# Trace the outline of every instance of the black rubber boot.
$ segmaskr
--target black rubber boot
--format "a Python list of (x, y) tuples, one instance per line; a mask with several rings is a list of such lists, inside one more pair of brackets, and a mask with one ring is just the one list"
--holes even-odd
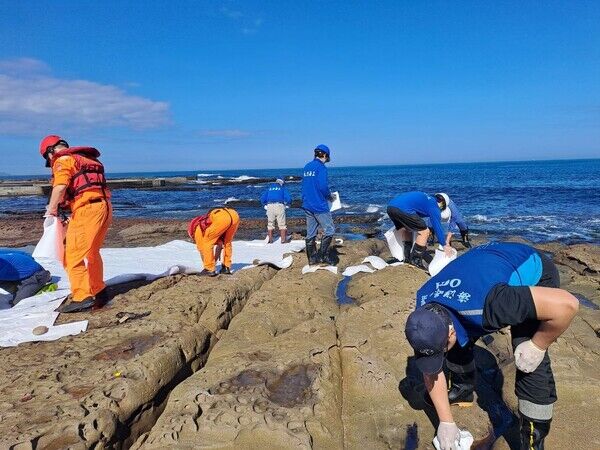
[(450, 404), (462, 407), (468, 407), (473, 405), (474, 400), (475, 378), (475, 371), (462, 373), (449, 372), (448, 379), (448, 396)]
[(232, 273), (229, 267), (222, 265), (220, 269), (219, 274), (231, 275)]
[[(475, 375), (475, 371), (462, 374), (452, 372), (448, 372), (447, 376), (448, 384), (448, 397), (450, 405), (462, 407), (469, 407), (473, 405), (474, 401)], [(425, 403), (432, 407), (434, 406), (429, 394), (425, 391), (424, 398)]]
[(305, 240), (306, 244), (306, 252), (308, 260), (308, 264), (311, 265), (315, 265), (319, 263), (319, 261), (317, 251), (316, 238), (310, 238), (312, 239), (307, 239)]
[(544, 450), (544, 438), (548, 435), (550, 430), (551, 420), (537, 420), (531, 419), (520, 413), (520, 432), (521, 450)]
[(330, 266), (331, 265), (335, 265), (335, 263), (332, 259), (330, 255), (330, 247), (333, 237), (334, 236), (327, 236), (322, 238), (318, 256), (320, 263)]
[(467, 248), (471, 248), (472, 246), (469, 239), (469, 231), (467, 230), (461, 230), (460, 232), (462, 240), (463, 245)]
[(88, 297), (81, 301), (73, 301), (72, 299), (58, 308), (57, 311), (61, 313), (75, 313), (89, 311), (96, 305), (96, 301), (94, 297)]
[(409, 262), (413, 244), (412, 241), (404, 241), (403, 247), (404, 249), (404, 260), (405, 262)]
[(420, 268), (427, 271), (427, 266), (424, 258), (426, 250), (426, 247), (415, 243), (410, 255), (408, 262), (410, 264)]
[(210, 271), (206, 269), (203, 269), (199, 274), (199, 275), (204, 276), (214, 277), (218, 275), (219, 274), (215, 271)]

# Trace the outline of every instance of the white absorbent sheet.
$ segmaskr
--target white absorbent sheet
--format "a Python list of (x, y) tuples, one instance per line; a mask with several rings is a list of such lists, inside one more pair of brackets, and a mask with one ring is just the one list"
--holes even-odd
[[(31, 297), (23, 300), (11, 309), (6, 298), (0, 301), (0, 347), (16, 346), (20, 343), (47, 340), (54, 340), (64, 336), (77, 334), (87, 329), (87, 320), (57, 326), (53, 326), (58, 314), (55, 310), (64, 300), (70, 291), (69, 281), (61, 264), (53, 259), (41, 258), (37, 261), (51, 273), (58, 286), (57, 291)], [(107, 248), (101, 250), (104, 263), (104, 278), (107, 285), (113, 285), (136, 280), (151, 280), (180, 273), (198, 273), (204, 268), (195, 245), (189, 242), (178, 240), (155, 247), (119, 248)], [(233, 241), (233, 270), (267, 264), (283, 269), (292, 266), (293, 258), (285, 254), (303, 251), (306, 244), (302, 239), (283, 244), (279, 243), (268, 244), (261, 240), (254, 241)], [(45, 326), (49, 329), (47, 333), (38, 336), (32, 335), (32, 330), (39, 326)]]
[(372, 255), (367, 257), (363, 260), (362, 264), (353, 266), (347, 267), (342, 274), (344, 276), (352, 276), (356, 274), (361, 272), (368, 273), (372, 273), (390, 266), (396, 266), (404, 264), (403, 262), (397, 262), (389, 264), (384, 260), (377, 256)]
[[(456, 441), (454, 445), (456, 450), (469, 450), (474, 441), (472, 434), (468, 431), (464, 430), (459, 430), (459, 435), (460, 439)], [(437, 436), (433, 438), (433, 443), (436, 450), (440, 450), (441, 448)]]
[(337, 274), (338, 268), (334, 266), (329, 266), (309, 265), (305, 265), (302, 269), (302, 273), (303, 275), (316, 272), (318, 270), (326, 270), (331, 272), (332, 273)]
[(333, 200), (328, 202), (330, 212), (333, 212), (341, 209), (342, 207), (341, 199), (338, 191), (332, 193), (332, 196)]
[(448, 257), (442, 249), (438, 248), (435, 252), (435, 255), (433, 259), (429, 264), (428, 269), (429, 273), (432, 277), (436, 275), (448, 264), (457, 258), (457, 253), (456, 249), (452, 249), (452, 256)]

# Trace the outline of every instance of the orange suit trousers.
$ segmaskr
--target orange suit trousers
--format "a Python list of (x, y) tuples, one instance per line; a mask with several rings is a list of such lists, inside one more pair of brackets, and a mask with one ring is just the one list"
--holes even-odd
[(66, 236), (64, 266), (70, 282), (73, 301), (81, 301), (96, 294), (105, 288), (105, 284), (103, 280), (103, 263), (100, 253), (100, 249), (103, 243), (112, 219), (112, 207), (107, 200), (94, 203), (88, 203), (79, 207), (73, 212), (67, 228)]
[(222, 241), (224, 250), (223, 263), (224, 266), (231, 267), (232, 261), (232, 242), (240, 222), (239, 216), (236, 211), (230, 208), (218, 208), (209, 213), (211, 224), (203, 233), (201, 228), (197, 227), (194, 234), (194, 239), (203, 262), (204, 268), (209, 271), (215, 271), (216, 265), (214, 247), (218, 242)]

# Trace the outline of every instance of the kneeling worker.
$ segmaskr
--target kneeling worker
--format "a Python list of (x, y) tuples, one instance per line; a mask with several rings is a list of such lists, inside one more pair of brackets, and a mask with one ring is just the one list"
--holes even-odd
[(103, 277), (103, 262), (100, 254), (100, 250), (112, 219), (111, 195), (106, 183), (103, 164), (98, 160), (100, 153), (97, 149), (89, 147), (70, 147), (60, 136), (52, 135), (44, 138), (40, 146), (40, 152), (46, 161), (46, 166), (52, 169), (52, 191), (45, 215), (57, 216), (59, 206), (70, 209), (71, 215), (66, 233), (64, 265), (71, 285), (71, 299), (59, 308), (60, 312), (79, 312), (103, 305), (107, 299)]
[[(510, 325), (515, 362), (517, 369), (515, 391), (519, 404), (521, 449), (544, 449), (544, 438), (549, 434), (554, 402), (558, 399), (547, 349), (568, 327), (578, 310), (578, 300), (568, 292), (559, 288), (559, 274), (554, 264), (545, 256), (526, 244), (493, 242), (472, 249), (450, 263), (435, 276), (428, 280), (417, 293), (417, 309), (408, 316), (405, 329), (406, 336), (415, 353), (415, 363), (423, 374), (425, 385), (440, 421), (437, 436), (442, 449), (453, 449), (459, 433), (451, 412), (451, 404), (465, 405), (472, 404), (475, 385), (474, 343), (479, 337)], [(448, 382), (443, 370), (444, 360), (448, 371)]]
[(14, 306), (20, 301), (36, 294), (50, 282), (51, 274), (35, 261), (32, 256), (25, 252), (13, 250), (0, 250), (0, 288), (8, 292), (12, 297), (10, 303)]
[[(216, 260), (219, 256), (221, 252), (221, 247), (224, 249), (223, 260), (219, 274), (231, 274), (232, 254), (232, 244), (234, 236), (240, 224), (240, 219), (238, 214), (234, 209), (223, 207), (211, 209), (207, 214), (197, 217), (191, 221), (188, 230), (188, 234), (194, 239), (202, 260), (204, 268), (200, 275), (216, 276)], [(217, 255), (215, 249), (217, 249)]]
[[(404, 247), (405, 261), (418, 267), (426, 269), (424, 258), (427, 247), (427, 242), (429, 235), (429, 230), (424, 218), (429, 218), (436, 237), (448, 257), (452, 256), (453, 250), (447, 241), (442, 225), (442, 216), (449, 217), (449, 211), (446, 204), (422, 192), (415, 191), (402, 194), (391, 200), (387, 208), (387, 212), (396, 229), (401, 231)], [(412, 243), (412, 232), (418, 233), (414, 246), (411, 251)]]
[(265, 207), (268, 221), (267, 225), (268, 243), (273, 243), (273, 233), (276, 221), (279, 228), (280, 234), (280, 239), (282, 244), (286, 242), (287, 237), (286, 214), (285, 208), (291, 203), (291, 197), (289, 192), (284, 186), (284, 182), (283, 178), (278, 178), (275, 183), (270, 184), (267, 189), (263, 193), (261, 197), (261, 204)]

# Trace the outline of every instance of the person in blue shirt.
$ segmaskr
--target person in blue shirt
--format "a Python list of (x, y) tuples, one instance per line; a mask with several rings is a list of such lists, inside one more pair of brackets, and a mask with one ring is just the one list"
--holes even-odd
[[(415, 363), (423, 374), (429, 402), (434, 406), (440, 421), (437, 434), (442, 449), (452, 449), (459, 431), (453, 419), (450, 405), (472, 405), (476, 371), (473, 354), (474, 342), (483, 335), (510, 326), (515, 362), (517, 369), (515, 391), (519, 404), (522, 449), (543, 449), (543, 442), (549, 432), (554, 402), (558, 399), (547, 349), (568, 327), (578, 310), (579, 302), (573, 295), (559, 288), (560, 283), (558, 271), (550, 259), (530, 246), (517, 243), (491, 242), (472, 249), (451, 262), (421, 287), (416, 294), (417, 308), (407, 318), (405, 329), (406, 337), (415, 352)], [(443, 371), (444, 362), (448, 376)]]
[(286, 209), (291, 202), (291, 197), (289, 192), (284, 186), (284, 178), (277, 178), (275, 183), (271, 183), (261, 196), (261, 204), (265, 207), (268, 221), (267, 224), (268, 244), (273, 242), (273, 233), (276, 221), (280, 232), (280, 239), (282, 244), (286, 242), (287, 237), (286, 214)]
[[(457, 232), (460, 233), (463, 246), (470, 249), (472, 245), (471, 245), (469, 237), (469, 231), (467, 223), (454, 201), (445, 193), (436, 193), (435, 196), (436, 200), (440, 203), (445, 203), (449, 210), (449, 218), (445, 220), (442, 220), (442, 225), (446, 234), (446, 239), (448, 243), (451, 243), (452, 235)], [(430, 218), (426, 218), (426, 222), (430, 232), (429, 240), (431, 238), (431, 233), (433, 229)]]
[(50, 273), (34, 260), (32, 256), (25, 252), (13, 250), (0, 250), (0, 288), (8, 292), (12, 296), (11, 303), (14, 305), (26, 298), (33, 296), (43, 288), (46, 284), (50, 282), (51, 277)]
[[(399, 195), (390, 201), (387, 208), (387, 212), (396, 229), (401, 231), (404, 247), (405, 261), (418, 267), (426, 269), (427, 249), (427, 242), (429, 235), (429, 229), (425, 219), (429, 219), (435, 235), (439, 243), (443, 248), (448, 257), (453, 256), (453, 250), (446, 238), (442, 223), (442, 217), (449, 217), (449, 210), (446, 204), (423, 192), (414, 191)], [(412, 232), (417, 232), (417, 237), (413, 247), (412, 243)]]
[[(332, 215), (330, 211), (328, 201), (332, 201), (333, 197), (328, 185), (328, 173), (325, 164), (330, 161), (330, 150), (326, 145), (322, 144), (316, 147), (314, 151), (314, 159), (304, 166), (302, 185), (302, 207), (305, 211), (307, 227), (306, 244), (306, 251), (309, 265), (323, 263), (329, 265), (335, 264), (330, 255), (329, 248), (331, 244), (335, 230)], [(320, 249), (317, 251), (316, 238), (319, 226), (323, 231)]]

